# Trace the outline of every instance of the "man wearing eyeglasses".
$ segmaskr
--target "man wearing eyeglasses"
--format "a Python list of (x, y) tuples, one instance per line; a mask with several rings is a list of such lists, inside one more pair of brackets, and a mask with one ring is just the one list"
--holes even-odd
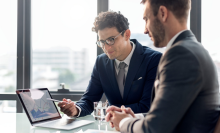
[(141, 45), (137, 40), (133, 39), (130, 40), (131, 31), (129, 30), (129, 26), (128, 19), (119, 13), (108, 11), (99, 14), (96, 18), (92, 30), (98, 34), (99, 39), (96, 44), (103, 49), (104, 53), (98, 56), (92, 72), (91, 79), (88, 86), (86, 91), (80, 100), (75, 104), (70, 100), (62, 99), (64, 100), (57, 105), (62, 108), (60, 110), (69, 116), (78, 116), (78, 117), (87, 115), (93, 113), (93, 102), (99, 101), (104, 92), (106, 96), (110, 105), (121, 107), (123, 105), (132, 109), (136, 113), (144, 113), (148, 111), (150, 107), (151, 92), (152, 88), (156, 75), (157, 68), (159, 61), (161, 57), (161, 53), (153, 50), (148, 47)]

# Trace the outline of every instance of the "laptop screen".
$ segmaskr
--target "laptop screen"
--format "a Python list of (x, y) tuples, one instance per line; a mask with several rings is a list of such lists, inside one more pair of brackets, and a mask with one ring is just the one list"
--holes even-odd
[(16, 93), (17, 93), (22, 104), (29, 119), (31, 123), (31, 124), (43, 121), (47, 121), (48, 120), (61, 118), (61, 117), (53, 101), (48, 100), (47, 98), (52, 98), (47, 88), (42, 88), (40, 89), (35, 89), (17, 90)]

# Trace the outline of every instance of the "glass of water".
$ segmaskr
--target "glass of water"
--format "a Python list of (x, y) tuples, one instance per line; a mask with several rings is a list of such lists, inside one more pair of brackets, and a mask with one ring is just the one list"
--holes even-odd
[(99, 102), (95, 102), (93, 103), (94, 107), (94, 111), (93, 116), (95, 119), (95, 120), (105, 122), (105, 117), (107, 113), (106, 110), (109, 105), (108, 101), (104, 102), (100, 101)]

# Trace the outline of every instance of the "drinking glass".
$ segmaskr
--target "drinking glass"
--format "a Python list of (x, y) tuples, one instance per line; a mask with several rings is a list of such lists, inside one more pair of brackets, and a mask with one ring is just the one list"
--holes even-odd
[(98, 125), (100, 129), (100, 125), (106, 125), (105, 117), (107, 113), (106, 110), (109, 105), (107, 100), (106, 102), (98, 101), (100, 102), (95, 102), (93, 103), (94, 107), (93, 117), (94, 117), (97, 122), (98, 120)]
[(94, 102), (94, 111), (93, 115), (95, 119), (95, 120), (104, 121), (105, 121), (106, 111), (107, 107), (109, 106), (108, 101), (104, 102), (100, 101), (98, 102)]

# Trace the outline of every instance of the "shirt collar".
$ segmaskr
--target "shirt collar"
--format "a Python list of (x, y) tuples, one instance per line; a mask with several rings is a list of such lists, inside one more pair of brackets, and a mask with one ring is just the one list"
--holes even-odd
[(182, 32), (186, 31), (187, 30), (183, 30), (181, 31), (174, 36), (168, 43), (165, 51), (167, 51), (169, 48), (170, 50), (170, 48), (176, 39)]
[(130, 42), (132, 46), (132, 49), (130, 53), (126, 58), (125, 60), (121, 61), (120, 61), (116, 59), (115, 58), (115, 62), (118, 69), (120, 62), (122, 62), (126, 63), (127, 66), (129, 66), (131, 58), (133, 54), (134, 50), (136, 46), (135, 45), (131, 40)]

